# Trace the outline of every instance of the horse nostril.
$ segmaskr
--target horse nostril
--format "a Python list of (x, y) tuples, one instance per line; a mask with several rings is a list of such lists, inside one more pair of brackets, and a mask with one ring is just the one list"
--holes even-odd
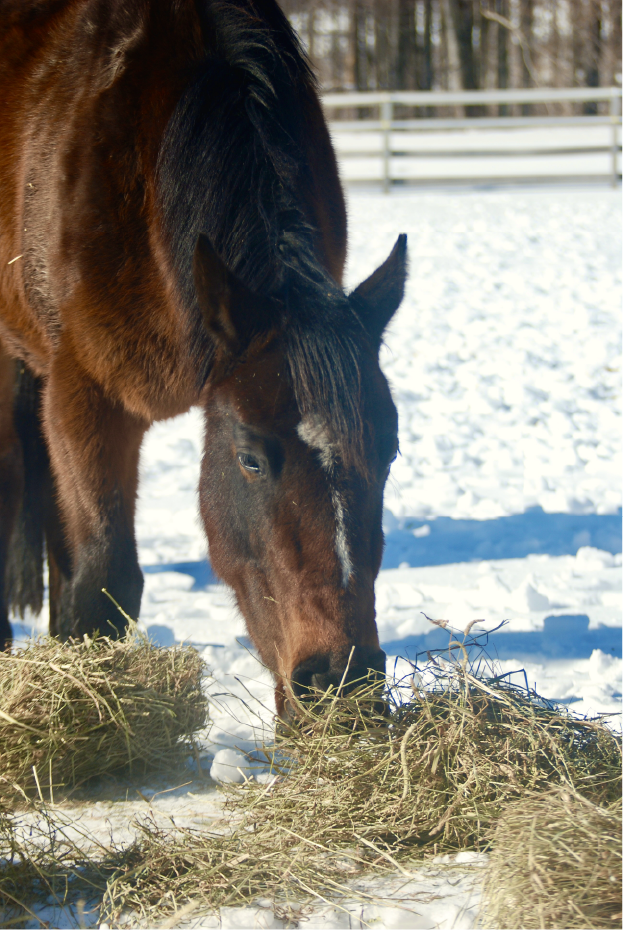
[(327, 673), (322, 674), (313, 674), (311, 677), (311, 687), (322, 691), (326, 691), (331, 684), (331, 676)]
[(293, 671), (291, 681), (293, 693), (299, 697), (311, 690), (316, 688), (324, 690), (322, 683), (327, 675), (330, 673), (330, 659), (328, 655), (317, 655), (311, 657), (298, 665)]
[(292, 688), (295, 695), (300, 697), (312, 690), (326, 691), (331, 687), (337, 689), (342, 682), (344, 693), (348, 692), (358, 681), (369, 680), (370, 670), (376, 680), (382, 681), (385, 674), (385, 653), (381, 650), (370, 652), (366, 650), (356, 650), (349, 664), (347, 655), (318, 655), (311, 657), (296, 667), (292, 675)]
[(386, 668), (386, 655), (383, 650), (379, 650), (369, 655), (367, 667), (384, 677)]

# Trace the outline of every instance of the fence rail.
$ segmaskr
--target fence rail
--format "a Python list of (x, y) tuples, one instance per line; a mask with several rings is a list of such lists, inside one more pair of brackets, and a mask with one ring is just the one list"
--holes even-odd
[[(342, 159), (360, 156), (381, 158), (381, 169), (355, 172), (358, 180), (379, 180), (387, 191), (394, 181), (423, 181), (434, 179), (435, 140), (439, 142), (437, 156), (446, 162), (439, 164), (440, 180), (452, 176), (453, 168), (448, 169), (448, 159), (455, 155), (455, 176), (485, 179), (487, 175), (486, 155), (506, 156), (506, 166), (496, 163), (495, 178), (512, 177), (519, 171), (528, 176), (540, 167), (547, 177), (555, 177), (558, 172), (551, 159), (555, 154), (559, 159), (559, 176), (575, 174), (608, 177), (615, 186), (620, 173), (621, 88), (540, 88), (451, 92), (405, 91), (348, 92), (323, 95), (323, 104), (326, 111), (338, 109), (377, 109), (378, 119), (328, 120), (338, 154)], [(451, 107), (547, 103), (608, 103), (608, 115), (520, 116), (395, 119), (395, 106), (424, 107)], [(366, 144), (346, 142), (352, 134), (369, 135)], [(473, 133), (481, 133), (481, 146), (473, 146)], [(410, 156), (412, 164), (398, 164), (403, 156)], [(566, 127), (570, 130), (565, 136), (556, 131)], [(477, 165), (475, 160), (478, 156), (485, 161)], [(471, 136), (466, 150), (466, 133)], [(544, 156), (549, 156), (550, 162), (545, 165)]]

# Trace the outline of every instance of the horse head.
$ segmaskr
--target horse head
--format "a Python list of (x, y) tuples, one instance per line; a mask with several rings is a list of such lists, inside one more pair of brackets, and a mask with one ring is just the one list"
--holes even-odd
[(215, 349), (213, 369), (204, 393), (205, 443), (200, 482), (200, 507), (214, 570), (232, 589), (261, 658), (275, 675), (277, 708), (280, 716), (288, 716), (288, 694), (353, 682), (371, 671), (381, 679), (386, 665), (375, 622), (374, 584), (381, 564), (383, 547), (382, 512), (384, 487), (398, 450), (397, 412), (378, 360), (383, 331), (402, 300), (406, 275), (406, 236), (400, 236), (387, 261), (349, 296), (327, 279), (313, 286), (300, 275), (278, 298), (254, 294), (226, 268), (203, 235), (195, 251), (193, 270), (199, 308)]

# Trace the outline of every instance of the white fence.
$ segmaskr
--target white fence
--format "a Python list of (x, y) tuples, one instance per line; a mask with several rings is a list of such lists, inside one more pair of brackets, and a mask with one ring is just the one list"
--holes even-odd
[[(470, 182), (561, 179), (608, 180), (615, 186), (621, 174), (621, 87), (606, 88), (532, 89), (449, 92), (366, 92), (325, 94), (322, 99), (345, 183), (380, 182), (387, 192), (393, 183)], [(395, 119), (395, 106), (460, 108), (477, 105), (552, 104), (563, 102), (597, 103), (606, 101), (608, 113), (603, 115)], [(340, 109), (375, 109), (378, 117), (353, 120), (331, 120), (331, 110)]]

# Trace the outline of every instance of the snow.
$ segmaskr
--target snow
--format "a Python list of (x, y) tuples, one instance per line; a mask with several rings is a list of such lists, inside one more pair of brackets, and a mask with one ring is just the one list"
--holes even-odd
[[(393, 467), (385, 502), (386, 551), (377, 586), (379, 632), (390, 670), (405, 671), (407, 658), (448, 640), (426, 617), (447, 619), (457, 629), (474, 620), (486, 631), (508, 619), (508, 625), (490, 636), (490, 650), (506, 673), (525, 669), (530, 686), (584, 714), (621, 713), (620, 331), (620, 195), (603, 187), (488, 191), (350, 192), (349, 288), (371, 273), (389, 252), (398, 233), (408, 232), (411, 273), (404, 302), (387, 335), (381, 358), (399, 409), (401, 454)], [(213, 673), (208, 688), (213, 726), (206, 738), (201, 765), (206, 787), (197, 780), (184, 787), (146, 785), (137, 799), (109, 799), (71, 808), (71, 815), (102, 838), (130, 839), (132, 815), (150, 808), (180, 824), (213, 824), (221, 806), (215, 781), (267, 775), (260, 759), (248, 757), (274, 713), (271, 676), (259, 663), (229, 592), (218, 583), (205, 560), (206, 548), (197, 513), (197, 484), (203, 433), (201, 414), (196, 411), (153, 427), (143, 448), (137, 526), (140, 559), (147, 572), (140, 624), (163, 646), (186, 640), (199, 648)], [(375, 879), (371, 903), (319, 904), (301, 916), (300, 927), (474, 927), (483, 857), (468, 862), (460, 856), (393, 879)], [(214, 922), (189, 914), (187, 926), (284, 926), (262, 902), (249, 909), (225, 909)], [(47, 915), (60, 926), (70, 918)], [(32, 625), (25, 624), (16, 632), (28, 636)]]

